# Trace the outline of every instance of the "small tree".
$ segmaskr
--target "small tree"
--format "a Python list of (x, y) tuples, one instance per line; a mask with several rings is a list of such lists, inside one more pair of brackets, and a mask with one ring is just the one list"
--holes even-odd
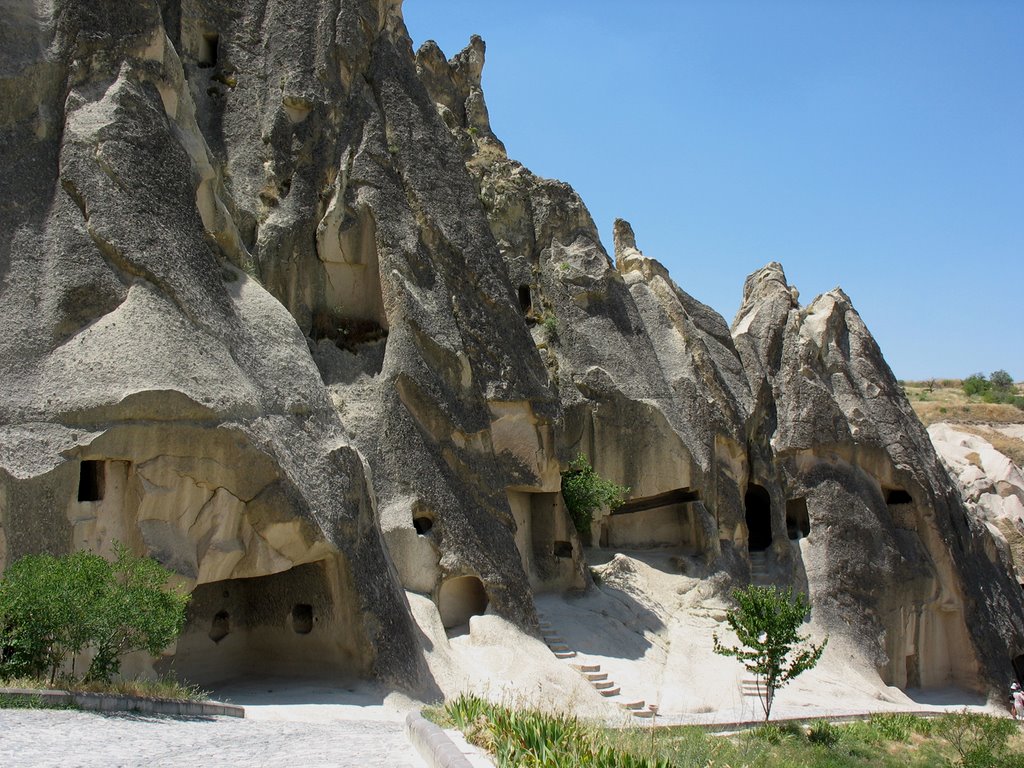
[(994, 389), (1002, 391), (1009, 391), (1013, 386), (1014, 382), (1012, 376), (1004, 370), (998, 370), (991, 373), (989, 378), (989, 382)]
[(59, 559), (49, 555), (28, 555), (11, 564), (0, 580), (0, 678), (24, 676), (39, 677), (48, 676), (51, 683), (67, 661), (71, 662), (71, 677), (76, 680), (75, 658), (88, 648), (95, 652), (84, 679), (108, 681), (119, 669), (121, 656), (133, 650), (146, 650), (155, 655), (176, 638), (182, 627), (189, 595), (165, 585), (172, 574), (152, 559), (135, 557), (124, 547), (116, 543), (117, 560), (112, 563), (95, 554), (80, 551)]
[(991, 388), (991, 384), (983, 373), (975, 373), (963, 380), (962, 385), (964, 392), (968, 395), (980, 395), (986, 393)]
[(776, 691), (803, 672), (814, 667), (818, 662), (827, 643), (827, 639), (817, 646), (806, 642), (809, 636), (801, 636), (798, 631), (809, 609), (809, 603), (803, 594), (793, 595), (792, 588), (781, 591), (773, 587), (752, 586), (735, 590), (732, 595), (739, 608), (727, 612), (726, 621), (741, 645), (736, 647), (726, 647), (720, 641), (718, 635), (714, 634), (714, 651), (718, 654), (737, 658), (755, 677), (766, 723), (769, 717)]
[(630, 490), (600, 476), (592, 467), (586, 456), (581, 452), (570, 462), (569, 467), (562, 475), (561, 492), (567, 508), (578, 532), (583, 533), (589, 531), (595, 512), (604, 507), (614, 509), (622, 505), (625, 496)]

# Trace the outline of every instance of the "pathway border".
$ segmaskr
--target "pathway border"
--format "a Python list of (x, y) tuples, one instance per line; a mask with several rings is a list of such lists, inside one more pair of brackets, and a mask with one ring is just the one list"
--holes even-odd
[(408, 713), (405, 722), (405, 727), (407, 738), (430, 768), (472, 768), (471, 764), (452, 740), (440, 727), (424, 718), (420, 711), (414, 710)]
[(82, 710), (109, 712), (138, 712), (152, 714), (199, 717), (220, 716), (245, 718), (245, 707), (213, 701), (182, 701), (103, 693), (71, 692), (59, 690), (44, 690), (20, 688), (0, 688), (0, 695), (15, 701), (21, 700), (30, 706), (40, 701), (42, 706), (50, 708), (65, 707), (75, 707)]

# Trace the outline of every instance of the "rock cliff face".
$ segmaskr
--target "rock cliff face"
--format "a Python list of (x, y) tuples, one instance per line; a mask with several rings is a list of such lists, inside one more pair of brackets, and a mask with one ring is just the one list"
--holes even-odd
[[(778, 264), (750, 276), (734, 327), (678, 287), (661, 265), (640, 252), (629, 224), (617, 222), (613, 264), (582, 201), (566, 184), (536, 177), (509, 157), (491, 129), (480, 83), (485, 49), (478, 37), (450, 61), (430, 42), (414, 55), (397, 0), (248, 0), (140, 0), (134, 3), (7, 2), (0, 43), (0, 160), (8, 170), (0, 184), (0, 564), (37, 550), (108, 549), (116, 539), (165, 562), (193, 591), (188, 627), (172, 654), (176, 671), (200, 681), (253, 673), (365, 675), (413, 690), (437, 691), (423, 647), (447, 641), (413, 607), (427, 599), (446, 629), (487, 610), (531, 633), (534, 592), (588, 587), (588, 553), (671, 549), (686, 572), (714, 576), (717, 591), (750, 580), (751, 569), (810, 591), (821, 626), (854, 640), (886, 683), (905, 687), (959, 684), (981, 690), (1004, 682), (1024, 648), (1022, 594), (985, 552), (988, 533), (969, 522), (954, 487), (849, 299), (836, 289), (801, 309)], [(626, 505), (577, 533), (560, 499), (560, 468), (581, 451), (603, 475), (632, 488)]]

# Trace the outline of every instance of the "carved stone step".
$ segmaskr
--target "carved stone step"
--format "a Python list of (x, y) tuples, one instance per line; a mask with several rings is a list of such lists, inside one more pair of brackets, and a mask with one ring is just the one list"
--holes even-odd
[(630, 710), (645, 710), (645, 700), (636, 700), (638, 701), (627, 702), (622, 704), (623, 708)]
[(633, 717), (648, 719), (656, 717), (656, 711), (649, 709), (641, 709), (633, 712)]
[(598, 682), (603, 681), (608, 679), (608, 673), (588, 672), (583, 674), (588, 680), (592, 682)]
[(602, 691), (615, 687), (615, 683), (612, 681), (602, 680), (604, 681), (593, 681), (592, 684), (595, 688)]
[(576, 656), (576, 652), (571, 650), (565, 651), (553, 651), (555, 657), (560, 659), (573, 658)]
[(558, 652), (571, 650), (568, 645), (564, 643), (548, 643), (548, 647), (554, 652)]
[(594, 672), (598, 672), (601, 668), (600, 664), (572, 664), (572, 668), (582, 673)]
[(620, 688), (616, 687), (611, 688), (603, 689), (598, 691), (602, 696), (606, 697), (617, 696), (620, 692)]

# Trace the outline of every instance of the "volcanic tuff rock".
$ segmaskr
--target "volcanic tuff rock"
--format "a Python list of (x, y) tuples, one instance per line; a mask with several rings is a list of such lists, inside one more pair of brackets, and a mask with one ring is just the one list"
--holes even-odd
[[(776, 263), (749, 277), (734, 327), (678, 287), (661, 264), (641, 254), (629, 224), (616, 222), (614, 265), (585, 206), (569, 185), (535, 176), (511, 158), (492, 131), (481, 86), (485, 49), (479, 37), (450, 61), (430, 42), (414, 55), (397, 0), (52, 2), (7, 2), (0, 34), (0, 159), (7, 170), (0, 184), (0, 376), (0, 556), (5, 563), (30, 551), (109, 550), (114, 539), (166, 562), (194, 592), (187, 629), (173, 653), (176, 670), (199, 681), (253, 673), (368, 675), (423, 692), (437, 691), (428, 651), (447, 644), (446, 632), (487, 610), (528, 632), (536, 628), (532, 593), (588, 587), (587, 554), (669, 548), (689, 574), (706, 574), (713, 593), (748, 580), (756, 559), (774, 581), (809, 588), (819, 623), (854, 640), (885, 682), (899, 686), (961, 684), (979, 689), (1002, 683), (1024, 648), (1022, 595), (987, 555), (988, 533), (970, 522), (947, 475), (850, 300), (838, 289), (803, 307)], [(560, 497), (560, 469), (580, 451), (606, 476), (631, 488), (626, 505), (577, 533)]]

